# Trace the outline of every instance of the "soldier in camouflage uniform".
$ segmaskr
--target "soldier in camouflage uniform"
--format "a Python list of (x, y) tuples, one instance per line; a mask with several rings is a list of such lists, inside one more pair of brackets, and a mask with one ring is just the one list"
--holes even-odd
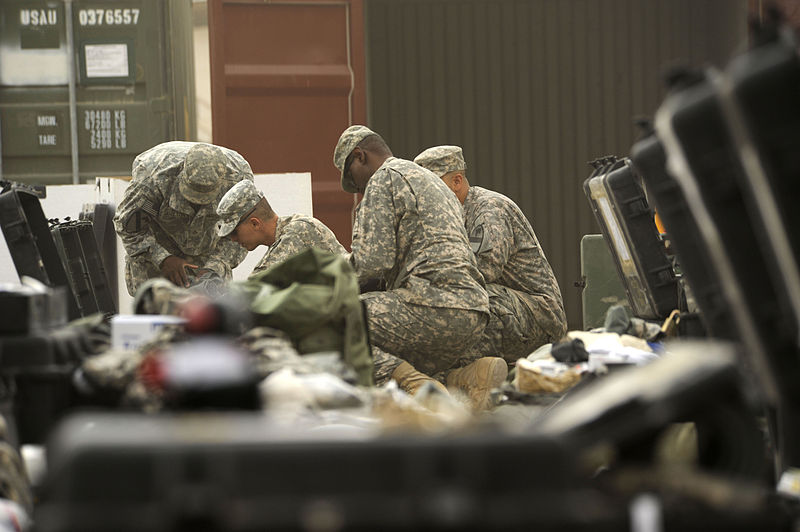
[(220, 239), (215, 230), (218, 219), (215, 209), (220, 199), (231, 186), (242, 180), (253, 180), (253, 175), (249, 164), (235, 151), (209, 144), (174, 141), (160, 144), (140, 154), (133, 162), (131, 183), (117, 209), (114, 221), (116, 231), (122, 240), (126, 253), (126, 283), (131, 296), (146, 279), (163, 276), (178, 286), (189, 286), (189, 271), (212, 271), (225, 280), (231, 279), (231, 271), (246, 255), (245, 251), (228, 239)]
[(264, 196), (251, 181), (242, 181), (230, 189), (221, 200), (217, 208), (217, 213), (220, 219), (216, 233), (222, 238), (228, 237), (250, 252), (260, 245), (268, 246), (268, 250), (254, 269), (252, 275), (265, 270), (313, 246), (336, 254), (346, 255), (346, 250), (338, 241), (332, 231), (320, 221), (312, 217), (300, 214), (279, 217), (272, 209)]
[[(357, 209), (353, 233), (351, 261), (360, 280), (384, 279), (387, 291), (362, 294), (362, 300), (366, 306), (370, 342), (375, 347), (376, 383), (391, 375), (402, 387), (408, 364), (428, 375), (434, 375), (452, 367), (480, 336), (488, 320), (488, 298), (467, 237), (459, 204), (441, 180), (428, 171), (409, 161), (395, 158), (382, 138), (364, 126), (350, 126), (341, 136), (334, 151), (334, 164), (341, 172), (342, 188), (348, 192), (365, 194)], [(404, 374), (399, 379), (397, 370)]]
[(437, 146), (424, 151), (415, 158), (416, 163), (428, 169), (441, 178), (463, 205), (466, 229), (490, 298), (490, 321), (481, 339), (471, 352), (473, 358), (488, 355), (499, 355), (510, 363), (526, 356), (543, 344), (560, 340), (566, 332), (567, 326), (560, 289), (550, 266), (530, 224), (518, 206), (506, 196), (477, 186), (470, 186), (466, 176), (466, 167), (461, 148), (456, 146)]

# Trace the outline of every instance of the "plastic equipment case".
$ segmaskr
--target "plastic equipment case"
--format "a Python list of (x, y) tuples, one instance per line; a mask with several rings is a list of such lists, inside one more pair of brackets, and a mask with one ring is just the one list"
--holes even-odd
[(581, 270), (582, 285), (581, 290), (583, 329), (587, 330), (603, 326), (609, 306), (622, 305), (630, 312), (630, 307), (625, 290), (620, 280), (615, 262), (603, 235), (599, 234), (583, 235), (580, 244)]
[(800, 358), (797, 345), (798, 323), (784, 283), (769, 245), (769, 240), (750, 194), (746, 175), (725, 114), (718, 87), (718, 74), (710, 70), (705, 73), (687, 72), (673, 79), (672, 90), (656, 113), (656, 130), (668, 154), (668, 169), (680, 183), (709, 253), (716, 274), (722, 284), (739, 333), (755, 369), (762, 381), (760, 389), (770, 404), (778, 407), (779, 420), (776, 437), (779, 457), (777, 466), (779, 473), (787, 465), (800, 466), (800, 434), (796, 434), (797, 417), (800, 391)]
[(31, 443), (42, 443), (50, 429), (72, 401), (71, 373), (86, 349), (86, 341), (81, 337), (82, 329), (65, 326), (66, 320), (65, 290), (61, 287), (51, 288), (27, 284), (20, 286), (12, 285), (0, 291), (0, 309), (2, 313), (0, 332), (0, 400), (8, 405), (3, 412), (10, 432), (12, 442)]
[(744, 389), (736, 344), (714, 340), (671, 341), (668, 346), (669, 355), (633, 371), (622, 371), (594, 381), (568, 394), (556, 405), (534, 420), (532, 429), (545, 436), (556, 437), (575, 448), (587, 448), (602, 441), (613, 448), (620, 461), (625, 461), (625, 452), (644, 462), (643, 456), (652, 456), (652, 447), (657, 445), (659, 433), (672, 423), (693, 422), (697, 431), (700, 466), (708, 471), (763, 482), (764, 472), (770, 468), (764, 448), (764, 439)]
[[(39, 532), (149, 531), (376, 530), (517, 530), (600, 531), (640, 529), (629, 522), (628, 510), (643, 492), (658, 500), (653, 517), (666, 531), (747, 530), (791, 530), (789, 513), (763, 494), (761, 472), (765, 467), (764, 443), (756, 420), (742, 404), (738, 367), (731, 345), (707, 342), (640, 368), (591, 382), (550, 409), (524, 433), (512, 435), (489, 426), (483, 431), (441, 437), (428, 435), (382, 436), (351, 426), (280, 425), (262, 412), (197, 412), (178, 414), (87, 413), (70, 417), (53, 433), (47, 448), (48, 475), (33, 517)], [(702, 468), (664, 467), (655, 456), (660, 434), (673, 422), (696, 421)], [(610, 470), (596, 471), (598, 453), (609, 460)]]
[(71, 418), (55, 432), (48, 447), (49, 476), (35, 515), (38, 532), (75, 531), (188, 531), (333, 530), (441, 530), (484, 529), (611, 530), (625, 529), (626, 512), (610, 503), (608, 496), (576, 480), (575, 463), (567, 448), (553, 439), (529, 435), (499, 437), (497, 433), (455, 437), (411, 436), (367, 437), (360, 431), (331, 432), (276, 426), (262, 413), (195, 413), (183, 415), (88, 414)]
[(99, 311), (114, 314), (116, 310), (110, 291), (108, 279), (98, 248), (91, 221), (71, 221), (52, 226), (51, 230), (60, 256), (66, 268), (70, 284), (76, 296), (82, 315), (88, 315)]
[(794, 306), (796, 315), (800, 316), (800, 210), (800, 101), (800, 59), (792, 31), (785, 27), (786, 33), (763, 27), (756, 38), (757, 45), (732, 59), (727, 68), (721, 86), (723, 101), (734, 138), (741, 154), (751, 196), (754, 200), (774, 257)]
[(108, 203), (86, 204), (78, 219), (91, 222), (97, 247), (101, 258), (101, 262), (104, 266), (114, 309), (118, 309), (118, 290), (116, 273), (117, 269), (117, 241), (116, 234), (113, 224), (113, 218), (115, 214), (115, 205)]
[[(66, 308), (65, 291), (62, 287), (42, 289), (28, 285), (16, 286), (12, 285), (6, 288), (0, 289), (0, 335), (16, 335), (33, 334), (54, 327), (60, 327), (66, 323)], [(0, 351), (0, 366), (2, 363), (2, 351)]]
[[(755, 32), (753, 47), (730, 62), (719, 85), (726, 116), (745, 171), (743, 189), (751, 207), (753, 222), (763, 234), (762, 242), (767, 244), (764, 252), (778, 285), (777, 290), (792, 312), (786, 314), (785, 320), (795, 319), (795, 324), (786, 326), (786, 347), (771, 353), (778, 358), (772, 362), (777, 371), (783, 372), (778, 408), (780, 467), (793, 469), (782, 474), (782, 484), (787, 487), (800, 483), (800, 392), (796, 385), (800, 372), (800, 348), (790, 349), (791, 335), (796, 335), (800, 329), (800, 213), (798, 206), (800, 199), (800, 106), (797, 97), (800, 86), (800, 61), (793, 27), (780, 28), (778, 18), (768, 17), (767, 22)], [(795, 488), (794, 495), (800, 495), (800, 490)]]
[(68, 319), (75, 319), (81, 316), (79, 309), (54, 242), (37, 196), (24, 190), (12, 188), (0, 194), (0, 224), (16, 269), (20, 277), (29, 276), (51, 287), (63, 287), (66, 292)]
[[(594, 448), (614, 457), (607, 471), (598, 473), (599, 479), (607, 478), (609, 487), (622, 483), (639, 493), (657, 494), (659, 502), (659, 520), (652, 523), (653, 528), (666, 531), (711, 530), (790, 530), (796, 521), (798, 508), (770, 495), (766, 478), (771, 466), (756, 408), (750, 400), (747, 383), (741, 379), (740, 348), (734, 344), (716, 340), (671, 341), (667, 347), (669, 354), (644, 367), (609, 375), (569, 394), (533, 422), (531, 430), (543, 436), (556, 436), (569, 448), (588, 449)], [(697, 460), (693, 467), (678, 467), (669, 460), (659, 463), (667, 456), (677, 457), (682, 446), (677, 439), (673, 440), (673, 452), (664, 453), (665, 433), (681, 429), (675, 423), (692, 422), (696, 441)], [(631, 525), (631, 530), (648, 529), (650, 525)], [(762, 493), (757, 504), (751, 496)]]
[(678, 283), (655, 225), (652, 212), (641, 187), (637, 182), (630, 161), (626, 159), (618, 160), (612, 157), (599, 162), (595, 170), (584, 183), (584, 190), (611, 251), (634, 314), (643, 319), (664, 320), (672, 310), (678, 308)]
[(701, 319), (709, 335), (718, 338), (733, 340), (738, 338), (735, 325), (719, 279), (714, 273), (708, 251), (700, 236), (700, 231), (686, 201), (684, 194), (677, 181), (666, 170), (666, 156), (662, 145), (654, 132), (650, 133), (633, 145), (631, 157), (637, 173), (645, 183), (648, 194), (661, 218), (666, 228), (671, 246), (677, 256), (683, 282), (688, 284), (700, 310)]

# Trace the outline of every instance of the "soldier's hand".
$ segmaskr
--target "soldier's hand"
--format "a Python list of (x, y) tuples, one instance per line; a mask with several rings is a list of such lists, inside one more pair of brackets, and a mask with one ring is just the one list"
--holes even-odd
[(185, 268), (190, 268), (197, 269), (198, 267), (179, 257), (170, 255), (161, 264), (160, 268), (164, 277), (178, 286), (185, 287), (189, 286), (189, 280)]

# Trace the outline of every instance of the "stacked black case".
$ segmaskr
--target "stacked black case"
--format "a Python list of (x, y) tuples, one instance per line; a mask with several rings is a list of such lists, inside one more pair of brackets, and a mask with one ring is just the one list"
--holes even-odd
[(618, 160), (611, 158), (598, 163), (595, 170), (584, 183), (584, 190), (614, 258), (616, 267), (635, 316), (645, 319), (664, 320), (678, 305), (678, 283), (655, 224), (653, 216), (642, 187), (638, 183), (629, 159)]
[(37, 196), (30, 192), (13, 188), (0, 194), (0, 224), (16, 269), (20, 277), (27, 276), (35, 279), (51, 287), (64, 287), (67, 293), (67, 314), (69, 319), (76, 319), (82, 315), (69, 283), (65, 269), (59, 255)]
[(736, 328), (719, 279), (714, 273), (712, 264), (706, 246), (701, 238), (698, 225), (688, 206), (685, 196), (677, 181), (666, 170), (666, 156), (662, 144), (653, 131), (637, 142), (632, 148), (631, 158), (638, 175), (643, 179), (648, 194), (666, 228), (671, 247), (676, 254), (683, 279), (688, 284), (700, 310), (701, 319), (709, 336), (731, 340), (739, 339)]
[(743, 161), (749, 157), (741, 142), (741, 124), (737, 123), (737, 104), (724, 96), (726, 82), (718, 71), (708, 70), (702, 73), (687, 73), (676, 85), (655, 116), (657, 131), (669, 154), (669, 168), (680, 183), (699, 228), (714, 270), (724, 288), (725, 295), (739, 335), (746, 347), (751, 362), (761, 381), (760, 391), (764, 394), (767, 404), (777, 407), (777, 427), (773, 430), (779, 454), (777, 468), (780, 472), (789, 465), (800, 466), (800, 436), (795, 428), (800, 402), (800, 353), (798, 349), (798, 328), (797, 303), (782, 274), (784, 270), (774, 248), (775, 236), (769, 233), (777, 229), (764, 223), (764, 213), (753, 192), (754, 182)]
[(96, 242), (92, 223), (88, 221), (70, 221), (52, 226), (51, 230), (60, 257), (66, 268), (70, 285), (76, 297), (82, 315), (88, 315), (96, 312), (115, 313), (116, 309), (105, 268)]

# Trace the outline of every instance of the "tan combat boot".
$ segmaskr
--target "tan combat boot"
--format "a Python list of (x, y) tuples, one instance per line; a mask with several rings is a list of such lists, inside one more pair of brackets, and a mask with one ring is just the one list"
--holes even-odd
[(447, 388), (456, 389), (466, 394), (474, 411), (482, 411), (492, 407), (491, 390), (500, 387), (507, 377), (508, 369), (506, 361), (498, 357), (483, 357), (464, 367), (451, 371), (446, 378)]
[(391, 378), (396, 381), (399, 387), (409, 395), (414, 396), (426, 383), (430, 383), (444, 393), (449, 395), (447, 389), (443, 384), (423, 373), (416, 370), (412, 365), (407, 362), (402, 362), (392, 373)]

